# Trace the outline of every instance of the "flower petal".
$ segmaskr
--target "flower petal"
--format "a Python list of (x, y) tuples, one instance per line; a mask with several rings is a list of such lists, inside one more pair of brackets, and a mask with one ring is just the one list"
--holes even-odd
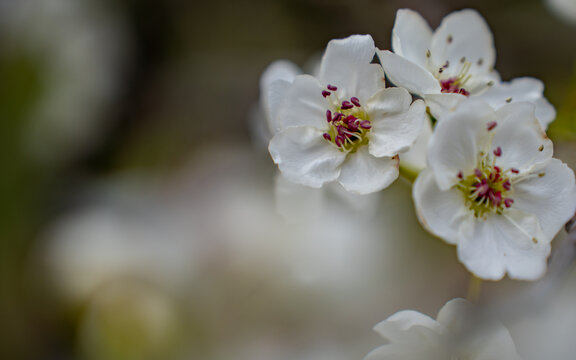
[(309, 75), (297, 75), (293, 83), (285, 93), (285, 98), (281, 103), (278, 113), (278, 124), (279, 130), (293, 126), (312, 126), (318, 129), (327, 129), (328, 127), (326, 120), (326, 110), (329, 109), (329, 104), (322, 95), (322, 88), (318, 80)]
[(414, 329), (416, 327), (423, 328), (427, 328), (433, 331), (440, 333), (444, 331), (443, 327), (435, 320), (428, 316), (416, 311), (410, 310), (403, 310), (394, 314), (387, 319), (377, 324), (373, 329), (377, 332), (384, 338), (390, 342), (395, 343), (399, 343), (406, 342), (407, 332)]
[(412, 171), (420, 172), (427, 167), (427, 162), (426, 160), (429, 140), (433, 132), (432, 123), (428, 117), (426, 117), (420, 133), (416, 139), (413, 145), (408, 152), (401, 154), (400, 159), (401, 167), (405, 167)]
[(385, 73), (389, 80), (396, 86), (405, 88), (411, 93), (421, 96), (427, 94), (440, 93), (441, 89), (439, 82), (428, 70), (402, 57), (387, 50), (378, 50), (377, 53)]
[(430, 110), (430, 112), (436, 120), (441, 121), (445, 117), (456, 110), (461, 103), (465, 101), (467, 97), (461, 94), (453, 93), (440, 93), (438, 94), (428, 94), (424, 95), (424, 99)]
[[(371, 154), (377, 157), (387, 156), (390, 157), (400, 153), (408, 151), (413, 144), (420, 133), (425, 121), (427, 120), (426, 107), (422, 100), (416, 100), (406, 111), (394, 114), (392, 113), (388, 115), (383, 112), (376, 116), (370, 115), (372, 122), (372, 129), (370, 133), (369, 149)], [(399, 104), (404, 96), (409, 104), (412, 97), (403, 89), (397, 88), (386, 89), (389, 90), (395, 90), (390, 98), (398, 98)]]
[(446, 303), (439, 313), (437, 318), (439, 323), (445, 326), (454, 334), (458, 336), (454, 344), (458, 349), (463, 350), (469, 356), (473, 354), (473, 358), (478, 359), (518, 359), (516, 348), (513, 340), (507, 328), (500, 322), (492, 318), (477, 310), (471, 302), (460, 298), (456, 298)]
[(431, 50), (431, 59), (433, 63), (441, 66), (448, 61), (451, 68), (456, 70), (458, 64), (460, 64), (463, 57), (471, 63), (470, 74), (476, 74), (489, 73), (495, 62), (495, 49), (492, 34), (487, 24), (483, 18), (476, 10), (469, 9), (453, 12), (444, 18), (432, 37)]
[(269, 65), (262, 75), (260, 81), (260, 87), (261, 91), (260, 100), (266, 116), (269, 130), (274, 133), (280, 130), (280, 126), (278, 116), (278, 111), (282, 102), (285, 98), (286, 93), (297, 75), (301, 73), (300, 69), (292, 62), (284, 60), (278, 60)]
[(398, 177), (399, 173), (398, 167), (399, 163), (398, 157), (387, 157), (377, 158), (369, 154), (368, 150), (366, 146), (362, 146), (354, 154), (349, 154), (346, 160), (342, 165), (340, 176), (338, 180), (346, 190), (360, 194), (367, 194), (382, 190), (391, 184)]
[(346, 158), (346, 154), (342, 152), (323, 138), (323, 131), (311, 127), (302, 126), (298, 127), (290, 127), (283, 130), (274, 136), (271, 140), (269, 146), (269, 151), (274, 161), (287, 179), (298, 184), (314, 187), (319, 187), (326, 182), (334, 180), (340, 175), (340, 166)]
[(505, 105), (497, 111), (498, 119), (496, 128), (494, 128), (494, 137), (492, 143), (492, 148), (502, 147), (502, 154), (497, 160), (497, 164), (503, 168), (515, 168), (521, 171), (526, 171), (536, 164), (547, 161), (552, 157), (553, 147), (552, 141), (548, 137), (540, 125), (534, 114), (534, 105), (527, 102), (519, 102)]
[(480, 98), (487, 102), (496, 110), (505, 105), (511, 102), (527, 101), (536, 105), (536, 116), (543, 128), (547, 127), (549, 123), (553, 121), (556, 115), (555, 109), (543, 96), (544, 84), (539, 80), (534, 78), (524, 77), (515, 79), (510, 82), (505, 82), (494, 85), (478, 96)]
[(546, 174), (543, 176), (532, 176), (515, 184), (513, 193), (514, 207), (526, 213), (531, 214), (537, 217), (545, 237), (541, 241), (549, 243), (552, 239), (566, 222), (573, 216), (576, 209), (576, 194), (574, 173), (567, 165), (556, 159), (552, 159), (537, 173)]
[(401, 9), (397, 11), (392, 36), (392, 48), (395, 53), (423, 67), (426, 67), (426, 53), (430, 48), (432, 36), (432, 30), (426, 21), (421, 15), (414, 11), (409, 9)]
[(500, 280), (507, 271), (513, 279), (535, 280), (543, 274), (546, 268), (546, 259), (550, 250), (549, 243), (533, 242), (534, 238), (542, 238), (542, 233), (537, 218), (514, 209), (507, 209), (504, 215), (492, 214), (485, 219), (478, 219), (474, 222), (474, 226), (464, 233), (458, 247), (458, 255), (461, 262), (478, 277), (491, 280)]
[(462, 194), (457, 190), (451, 189), (443, 192), (438, 186), (432, 171), (428, 168), (420, 173), (415, 182), (413, 188), (413, 197), (417, 214), (422, 225), (433, 234), (441, 238), (448, 243), (455, 244), (459, 241), (461, 225), (473, 216), (473, 213), (466, 208)]
[(430, 139), (428, 157), (428, 164), (433, 169), (439, 188), (446, 191), (458, 181), (457, 175), (461, 171), (465, 174), (472, 173), (477, 164), (478, 151), (487, 147), (489, 140), (486, 128), (488, 123), (497, 119), (494, 110), (484, 102), (469, 99), (464, 102), (453, 112), (444, 117), (442, 121), (438, 122), (434, 133)]
[(380, 89), (385, 87), (384, 76), (381, 67), (376, 64), (371, 64), (375, 54), (376, 49), (372, 37), (368, 35), (354, 35), (344, 39), (331, 40), (328, 45), (321, 62), (318, 79), (324, 85), (332, 85), (337, 86), (345, 98), (354, 96), (359, 98), (361, 102), (367, 101), (370, 96)]

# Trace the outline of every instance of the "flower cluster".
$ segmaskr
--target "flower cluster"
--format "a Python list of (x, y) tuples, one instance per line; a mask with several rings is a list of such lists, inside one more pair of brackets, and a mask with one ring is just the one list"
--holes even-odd
[[(314, 75), (304, 75), (292, 64), (283, 61), (273, 64), (262, 77), (262, 100), (270, 132), (269, 152), (283, 176), (290, 182), (314, 188), (337, 183), (353, 194), (368, 194), (382, 191), (401, 175), (414, 182), (412, 194), (418, 218), (425, 229), (450, 244), (456, 245), (459, 260), (475, 277), (497, 281), (507, 274), (513, 279), (536, 280), (545, 273), (552, 240), (576, 211), (576, 185), (573, 171), (565, 164), (553, 157), (553, 144), (544, 131), (556, 115), (553, 107), (543, 95), (544, 86), (540, 80), (526, 77), (504, 82), (494, 68), (496, 55), (492, 33), (480, 13), (469, 9), (455, 12), (445, 17), (437, 29), (433, 30), (421, 16), (414, 11), (403, 9), (398, 11), (393, 29), (391, 50), (379, 50), (369, 35), (354, 35), (345, 39), (331, 40)], [(399, 356), (413, 351), (398, 350), (396, 337), (405, 332), (408, 337), (420, 337), (424, 326), (433, 329), (432, 333), (447, 333), (442, 320), (421, 319), (410, 313), (402, 313), (380, 324), (379, 331), (392, 342), (368, 357), (372, 359), (422, 358)], [(439, 359), (465, 356), (442, 350)], [(465, 306), (458, 302), (447, 304), (445, 309)], [(505, 346), (502, 353), (514, 353), (510, 347)]]

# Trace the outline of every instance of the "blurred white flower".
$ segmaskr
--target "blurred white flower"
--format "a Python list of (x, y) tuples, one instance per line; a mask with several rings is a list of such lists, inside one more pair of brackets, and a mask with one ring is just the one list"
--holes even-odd
[(435, 132), (431, 137), (428, 156), (428, 168), (421, 173), (414, 184), (413, 196), (420, 221), (429, 231), (451, 244), (457, 244), (459, 260), (479, 278), (496, 280), (502, 278), (507, 271), (511, 278), (535, 280), (544, 273), (552, 239), (561, 228), (573, 215), (576, 208), (576, 190), (573, 172), (559, 160), (552, 158), (552, 144), (534, 116), (534, 107), (528, 103), (509, 104), (495, 111), (487, 104), (481, 101), (469, 100), (438, 124)]
[(416, 311), (408, 310), (398, 312), (375, 326), (375, 330), (386, 339), (388, 343), (374, 350), (366, 356), (365, 360), (439, 360), (458, 359), (481, 360), (495, 359), (502, 360), (515, 360), (519, 359), (513, 340), (505, 326), (496, 320), (488, 318), (466, 300), (457, 298), (446, 303), (439, 313), (436, 320)]
[(48, 163), (60, 163), (88, 150), (96, 144), (109, 125), (109, 113), (118, 93), (130, 51), (130, 41), (120, 14), (104, 2), (91, 0), (34, 0), (0, 1), (0, 31), (17, 41), (9, 44), (8, 51), (20, 52), (30, 57), (39, 64), (38, 70), (42, 90), (37, 104), (32, 108), (24, 145), (35, 159)]
[(572, 24), (576, 24), (576, 0), (546, 0), (545, 2), (549, 9), (556, 15), (562, 19)]
[(383, 74), (380, 65), (371, 64), (375, 49), (372, 37), (356, 35), (345, 39), (330, 41), (323, 57), (318, 78), (307, 75), (296, 76), (279, 107), (275, 123), (280, 124), (280, 131), (274, 135), (269, 146), (269, 151), (285, 177), (290, 181), (317, 188), (328, 182), (336, 180), (348, 191), (365, 194), (381, 190), (391, 184), (398, 176), (398, 153), (408, 150), (418, 135), (425, 117), (424, 105), (420, 100), (411, 105), (412, 99), (406, 90), (398, 88), (384, 88)]
[(482, 96), (496, 109), (508, 103), (518, 101), (531, 101), (537, 106), (537, 117), (544, 128), (555, 118), (555, 110), (543, 97), (543, 86), (539, 80), (528, 78), (517, 80), (509, 84), (500, 82), (500, 75), (494, 70), (495, 60), (495, 50), (492, 33), (485, 21), (477, 11), (470, 9), (454, 12), (445, 17), (438, 29), (434, 32), (420, 14), (408, 9), (401, 9), (397, 12), (392, 39), (393, 52), (386, 50), (378, 50), (378, 55), (387, 77), (397, 86), (403, 87), (412, 93), (424, 98), (433, 115), (440, 120), (445, 112), (453, 110), (468, 97)]

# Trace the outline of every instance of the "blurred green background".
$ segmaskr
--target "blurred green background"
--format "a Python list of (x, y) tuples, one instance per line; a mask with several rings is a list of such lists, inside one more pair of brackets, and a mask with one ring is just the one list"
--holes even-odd
[[(400, 229), (386, 232), (409, 239), (387, 265), (368, 261), (374, 278), (350, 279), (327, 291), (293, 281), (286, 271), (276, 269), (273, 220), (264, 225), (273, 201), (272, 191), (274, 168), (265, 148), (255, 141), (254, 111), (258, 101), (258, 77), (270, 62), (285, 58), (302, 65), (322, 51), (330, 39), (356, 34), (371, 34), (379, 48), (388, 48), (396, 9), (407, 7), (419, 11), (434, 27), (451, 11), (472, 6), (481, 12), (493, 31), (497, 50), (497, 69), (505, 80), (530, 75), (545, 81), (547, 99), (558, 109), (558, 117), (549, 130), (559, 158), (576, 166), (576, 26), (555, 16), (542, 0), (356, 0), (165, 1), (105, 0), (0, 0), (0, 359), (270, 359), (311, 358), (317, 343), (333, 349), (332, 358), (359, 358), (379, 342), (369, 328), (405, 304), (433, 315), (447, 299), (465, 295), (467, 275), (455, 260), (454, 249), (424, 235), (415, 223), (408, 187), (398, 183), (382, 197), (398, 207), (395, 215), (380, 209), (380, 215), (417, 232), (417, 236)], [(146, 235), (130, 235), (139, 240), (148, 235), (153, 245), (134, 242), (123, 251), (152, 245), (151, 255), (175, 245), (165, 238), (179, 236), (202, 244), (201, 256), (180, 259), (181, 264), (200, 264), (194, 272), (186, 267), (172, 269), (177, 285), (166, 286), (165, 278), (143, 279), (131, 273), (121, 280), (74, 293), (68, 273), (82, 272), (83, 251), (92, 251), (88, 245), (53, 256), (54, 223), (76, 226), (95, 205), (103, 215), (111, 207), (111, 222), (122, 229), (132, 223)], [(241, 243), (227, 248), (224, 233), (215, 233), (213, 228), (229, 228), (231, 237), (236, 238), (247, 228), (230, 224), (236, 220), (250, 229), (245, 238), (265, 237), (273, 250), (263, 249), (259, 241), (243, 259)], [(424, 268), (394, 270), (403, 263), (402, 256), (444, 266), (430, 273)], [(432, 288), (425, 284), (440, 274), (451, 274), (446, 283)], [(379, 273), (394, 272), (393, 280), (383, 281)], [(102, 268), (115, 267), (103, 256)], [(155, 277), (154, 269), (146, 263), (141, 266)], [(77, 257), (77, 268), (63, 260)], [(340, 346), (349, 346), (349, 353), (340, 353)], [(254, 206), (254, 215), (241, 217)], [(226, 215), (231, 205), (239, 211)], [(434, 254), (435, 261), (426, 260), (426, 254)], [(253, 232), (257, 226), (271, 229)], [(112, 246), (111, 255), (122, 251)], [(95, 236), (94, 243), (106, 242)], [(262, 260), (254, 252), (263, 251)]]

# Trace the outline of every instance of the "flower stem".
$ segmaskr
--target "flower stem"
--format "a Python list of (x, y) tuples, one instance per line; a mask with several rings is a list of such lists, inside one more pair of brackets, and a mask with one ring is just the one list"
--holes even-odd
[(481, 291), (482, 283), (482, 279), (475, 277), (477, 276), (471, 275), (468, 288), (467, 297), (467, 298), (470, 302), (475, 303), (479, 300)]
[(419, 173), (419, 171), (413, 168), (401, 164), (399, 168), (400, 173), (400, 177), (401, 177), (406, 180), (411, 184), (414, 183), (415, 180)]

